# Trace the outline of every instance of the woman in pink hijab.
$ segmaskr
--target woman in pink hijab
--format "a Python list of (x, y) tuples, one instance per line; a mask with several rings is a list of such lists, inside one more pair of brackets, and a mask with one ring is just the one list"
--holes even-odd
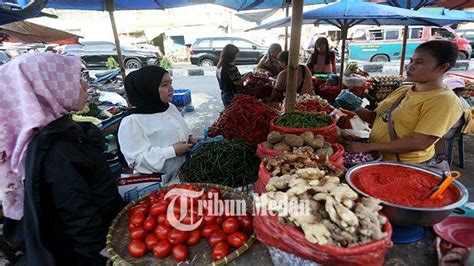
[(64, 264), (83, 265), (102, 265), (106, 260), (98, 254), (105, 245), (105, 239), (108, 227), (121, 206), (121, 201), (117, 189), (116, 180), (112, 177), (103, 154), (104, 140), (98, 128), (89, 123), (77, 123), (70, 120), (69, 112), (83, 109), (87, 101), (88, 87), (81, 79), (81, 63), (79, 58), (49, 53), (35, 53), (20, 56), (0, 67), (0, 196), (5, 218), (4, 229), (4, 238), (12, 244), (26, 246), (27, 264), (32, 265), (60, 265)]

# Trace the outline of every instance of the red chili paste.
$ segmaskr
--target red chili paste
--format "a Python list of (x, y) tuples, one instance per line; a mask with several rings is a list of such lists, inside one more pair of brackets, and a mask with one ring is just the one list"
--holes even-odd
[(421, 171), (400, 166), (388, 165), (379, 165), (377, 166), (365, 167), (353, 173), (352, 177), (352, 181), (356, 187), (367, 194), (384, 201), (400, 205), (412, 207), (442, 207), (456, 202), (460, 196), (458, 190), (452, 185), (442, 194), (444, 199), (424, 199), (430, 192), (433, 186), (438, 185), (439, 179), (434, 176)]

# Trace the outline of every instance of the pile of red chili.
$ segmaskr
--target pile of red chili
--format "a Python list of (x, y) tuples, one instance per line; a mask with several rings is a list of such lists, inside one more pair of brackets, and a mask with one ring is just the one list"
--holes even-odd
[(456, 202), (460, 196), (458, 191), (451, 185), (443, 194), (443, 199), (424, 199), (430, 192), (432, 187), (438, 184), (439, 179), (434, 176), (418, 170), (394, 165), (377, 165), (363, 168), (353, 173), (352, 177), (352, 181), (356, 187), (367, 194), (384, 201), (400, 205), (412, 207), (442, 207)]
[(209, 136), (223, 135), (227, 139), (240, 139), (246, 143), (255, 146), (260, 143), (265, 141), (270, 130), (269, 126), (271, 119), (278, 115), (278, 111), (263, 104), (253, 97), (246, 95), (236, 95), (229, 106), (226, 107), (218, 119), (209, 129)]

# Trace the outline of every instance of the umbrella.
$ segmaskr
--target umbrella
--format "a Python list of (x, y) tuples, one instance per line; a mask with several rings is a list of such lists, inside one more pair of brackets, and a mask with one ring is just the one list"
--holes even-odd
[(3, 33), (7, 35), (7, 41), (14, 42), (33, 43), (37, 42), (44, 43), (55, 43), (63, 45), (64, 44), (76, 44), (81, 36), (76, 35), (63, 31), (24, 21), (20, 21), (2, 25), (0, 25), (0, 33)]
[(17, 21), (25, 20), (25, 19), (43, 15), (43, 13), (41, 13), (41, 9), (46, 5), (47, 0), (36, 0), (31, 2), (22, 8), (20, 6), (12, 4), (8, 6), (5, 2), (3, 5), (0, 5), (0, 25), (1, 25)]
[[(333, 25), (341, 29), (342, 46), (342, 50), (345, 51), (345, 44), (347, 37), (347, 33), (349, 28), (357, 24), (372, 25), (399, 25), (403, 24), (410, 25), (429, 25), (440, 26), (458, 23), (462, 21), (443, 16), (430, 14), (418, 11), (403, 9), (390, 6), (364, 2), (356, 0), (343, 0), (343, 1), (320, 8), (309, 11), (303, 13), (303, 24), (324, 23)], [(284, 18), (279, 20), (258, 26), (249, 30), (266, 29), (287, 25), (292, 18)], [(344, 51), (341, 59), (340, 75), (343, 76), (344, 63)]]
[(394, 6), (398, 7), (402, 7), (410, 9), (418, 9), (422, 7), (433, 6), (443, 7), (451, 9), (466, 8), (474, 8), (474, 1), (470, 0), (366, 0), (367, 2), (380, 3), (388, 4)]
[[(187, 6), (201, 4), (212, 4), (219, 5), (239, 11), (248, 10), (282, 8), (291, 3), (291, 0), (158, 0), (143, 0), (139, 1), (133, 0), (114, 0), (115, 10), (134, 10), (157, 9), (164, 9)], [(60, 9), (91, 10), (102, 11), (107, 10), (106, 5), (104, 0), (90, 0), (86, 1), (72, 0), (49, 0), (46, 7)], [(336, 0), (305, 0), (303, 5), (311, 5), (333, 2)]]
[[(46, 7), (49, 8), (61, 9), (84, 10), (107, 11), (109, 12), (111, 22), (119, 61), (122, 71), (122, 76), (125, 77), (125, 71), (123, 63), (123, 59), (121, 54), (120, 43), (114, 17), (113, 11), (118, 10), (135, 10), (164, 9), (202, 4), (214, 4), (226, 7), (239, 11), (245, 10), (266, 9), (279, 8), (287, 6), (292, 0), (158, 0), (100, 0), (90, 0), (86, 1), (74, 0), (48, 0)], [(308, 5), (326, 3), (336, 1), (334, 0), (305, 0), (304, 4)]]

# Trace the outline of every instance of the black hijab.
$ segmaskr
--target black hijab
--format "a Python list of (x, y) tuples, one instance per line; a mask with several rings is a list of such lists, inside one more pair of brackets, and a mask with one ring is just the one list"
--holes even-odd
[(127, 115), (134, 114), (149, 114), (165, 112), (168, 108), (169, 104), (162, 101), (159, 94), (159, 87), (165, 73), (169, 72), (158, 66), (146, 66), (127, 75), (124, 82), (127, 97), (132, 107), (127, 113)]

